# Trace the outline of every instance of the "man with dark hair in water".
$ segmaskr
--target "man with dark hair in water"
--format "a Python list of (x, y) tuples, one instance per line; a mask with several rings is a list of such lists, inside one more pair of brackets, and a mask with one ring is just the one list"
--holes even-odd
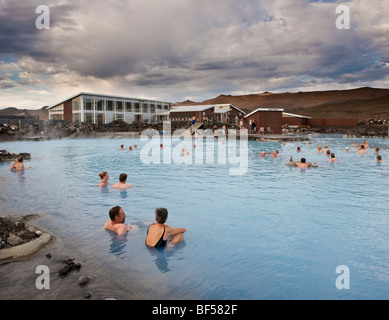
[(111, 187), (120, 189), (123, 188), (130, 188), (131, 186), (131, 184), (127, 184), (126, 182), (127, 178), (127, 174), (123, 173), (121, 173), (119, 177), (119, 183), (114, 184), (114, 185)]
[(9, 170), (11, 170), (15, 169), (16, 171), (20, 171), (24, 170), (24, 166), (23, 162), (24, 160), (22, 156), (19, 156), (15, 162), (10, 166)]
[(306, 159), (305, 158), (301, 158), (301, 161), (299, 162), (295, 161), (294, 163), (300, 168), (309, 168), (307, 167), (311, 166), (311, 162), (306, 162)]
[(126, 216), (123, 210), (120, 206), (115, 206), (109, 211), (109, 215), (110, 219), (105, 223), (104, 229), (107, 229), (117, 233), (119, 235), (123, 235), (134, 229), (134, 226), (124, 224)]

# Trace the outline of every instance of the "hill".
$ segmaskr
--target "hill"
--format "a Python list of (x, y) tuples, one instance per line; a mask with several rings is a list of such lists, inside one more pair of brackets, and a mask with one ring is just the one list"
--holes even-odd
[[(356, 89), (306, 92), (290, 93), (276, 93), (266, 92), (258, 94), (243, 95), (239, 96), (225, 95), (219, 95), (218, 97), (194, 104), (220, 104), (229, 103), (246, 112), (250, 112), (258, 108), (284, 108), (286, 112), (296, 113), (312, 117), (325, 117), (329, 118), (346, 117), (358, 118), (360, 121), (372, 118), (377, 119), (385, 119), (389, 120), (389, 89), (380, 89), (366, 87)], [(173, 106), (184, 105), (188, 105), (188, 102), (182, 103), (177, 102)]]
[(34, 117), (38, 116), (40, 120), (45, 120), (49, 119), (49, 113), (47, 108), (49, 108), (46, 106), (36, 110), (28, 109), (20, 109), (12, 107), (5, 108), (0, 110), (0, 116), (17, 116)]

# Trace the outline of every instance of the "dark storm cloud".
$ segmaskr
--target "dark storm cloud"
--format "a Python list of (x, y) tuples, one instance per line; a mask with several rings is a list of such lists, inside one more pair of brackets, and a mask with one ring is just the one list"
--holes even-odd
[(32, 0), (28, 1), (14, 0), (5, 0), (0, 5), (0, 55), (11, 55), (17, 57), (26, 55), (34, 58), (38, 60), (49, 61), (55, 61), (54, 51), (49, 50), (53, 35), (52, 32), (56, 27), (71, 29), (75, 24), (71, 16), (71, 12), (77, 7), (69, 4), (58, 4), (56, 0), (46, 4), (50, 10), (50, 24), (51, 30), (38, 30), (36, 27), (36, 21), (40, 14), (36, 12), (36, 8), (43, 3), (41, 0)]
[[(188, 95), (203, 92), (216, 94), (234, 92), (242, 92), (310, 88), (341, 84), (348, 85), (379, 80), (388, 81), (389, 34), (388, 25), (384, 23), (389, 11), (379, 0), (363, 0), (347, 2), (352, 12), (353, 26), (352, 30), (338, 30), (335, 26), (337, 4), (333, 3), (302, 0), (280, 1), (228, 0), (166, 0), (162, 1), (140, 0), (105, 1), (101, 0), (89, 1), (52, 0), (46, 2), (50, 9), (51, 30), (38, 30), (34, 27), (37, 15), (34, 10), (43, 1), (2, 0), (0, 4), (0, 55), (16, 57), (16, 64), (20, 75), (18, 84), (29, 85), (40, 83), (50, 86), (50, 78), (56, 78), (52, 83), (83, 84), (88, 88), (92, 80), (96, 88), (104, 87), (113, 90), (120, 86), (124, 92), (128, 87), (140, 91), (151, 89), (157, 94), (167, 90), (176, 96), (183, 91)], [(2, 86), (10, 86), (16, 83), (5, 79)], [(6, 73), (2, 73), (0, 64), (0, 75), (6, 78)]]

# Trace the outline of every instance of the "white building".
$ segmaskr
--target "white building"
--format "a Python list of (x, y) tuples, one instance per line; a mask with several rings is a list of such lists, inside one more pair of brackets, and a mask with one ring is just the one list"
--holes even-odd
[(95, 124), (103, 124), (112, 122), (114, 120), (123, 121), (127, 123), (131, 123), (135, 121), (146, 122), (155, 122), (163, 120), (166, 117), (159, 115), (169, 111), (170, 102), (157, 101), (145, 99), (96, 94), (81, 92), (67, 99), (49, 107), (49, 120), (65, 120), (71, 122), (83, 122)]

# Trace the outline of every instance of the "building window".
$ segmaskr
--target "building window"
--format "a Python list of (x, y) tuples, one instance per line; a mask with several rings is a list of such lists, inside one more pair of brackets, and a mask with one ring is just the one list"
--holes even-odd
[(93, 122), (93, 114), (91, 113), (84, 113), (84, 118), (86, 123), (92, 124)]
[(98, 113), (97, 115), (96, 113), (96, 123), (99, 124), (104, 124), (105, 122), (105, 115), (103, 114)]
[(118, 115), (117, 113), (115, 117), (117, 121), (124, 121), (124, 114), (120, 113)]
[(105, 101), (107, 102), (107, 111), (113, 111), (114, 109), (114, 105), (113, 101), (109, 100)]
[(155, 114), (156, 112), (156, 106), (153, 104), (151, 104), (150, 107), (150, 113), (151, 113)]
[(140, 104), (139, 103), (135, 103), (134, 106), (134, 112), (138, 112), (139, 114), (140, 110)]
[(74, 99), (72, 101), (72, 110), (75, 111), (79, 111), (81, 109), (80, 106), (80, 99), (78, 98)]
[(81, 113), (73, 113), (72, 116), (72, 122), (80, 122), (81, 120)]
[(148, 104), (144, 103), (143, 105), (142, 103), (142, 113), (148, 113), (149, 112), (148, 108)]
[(117, 106), (117, 111), (119, 112), (123, 112), (124, 104), (122, 101), (118, 101), (116, 102)]
[(51, 120), (64, 120), (64, 115), (62, 114), (63, 115), (59, 114), (53, 114), (50, 116)]
[(94, 101), (95, 100), (86, 98), (82, 101), (84, 101), (84, 110), (91, 111), (95, 110), (94, 109)]
[(96, 110), (99, 111), (105, 111), (104, 104), (104, 100), (98, 99), (97, 98), (95, 102), (96, 106)]
[(132, 107), (132, 103), (130, 102), (126, 102), (125, 105), (126, 105), (125, 110), (127, 112), (132, 112), (133, 111)]

